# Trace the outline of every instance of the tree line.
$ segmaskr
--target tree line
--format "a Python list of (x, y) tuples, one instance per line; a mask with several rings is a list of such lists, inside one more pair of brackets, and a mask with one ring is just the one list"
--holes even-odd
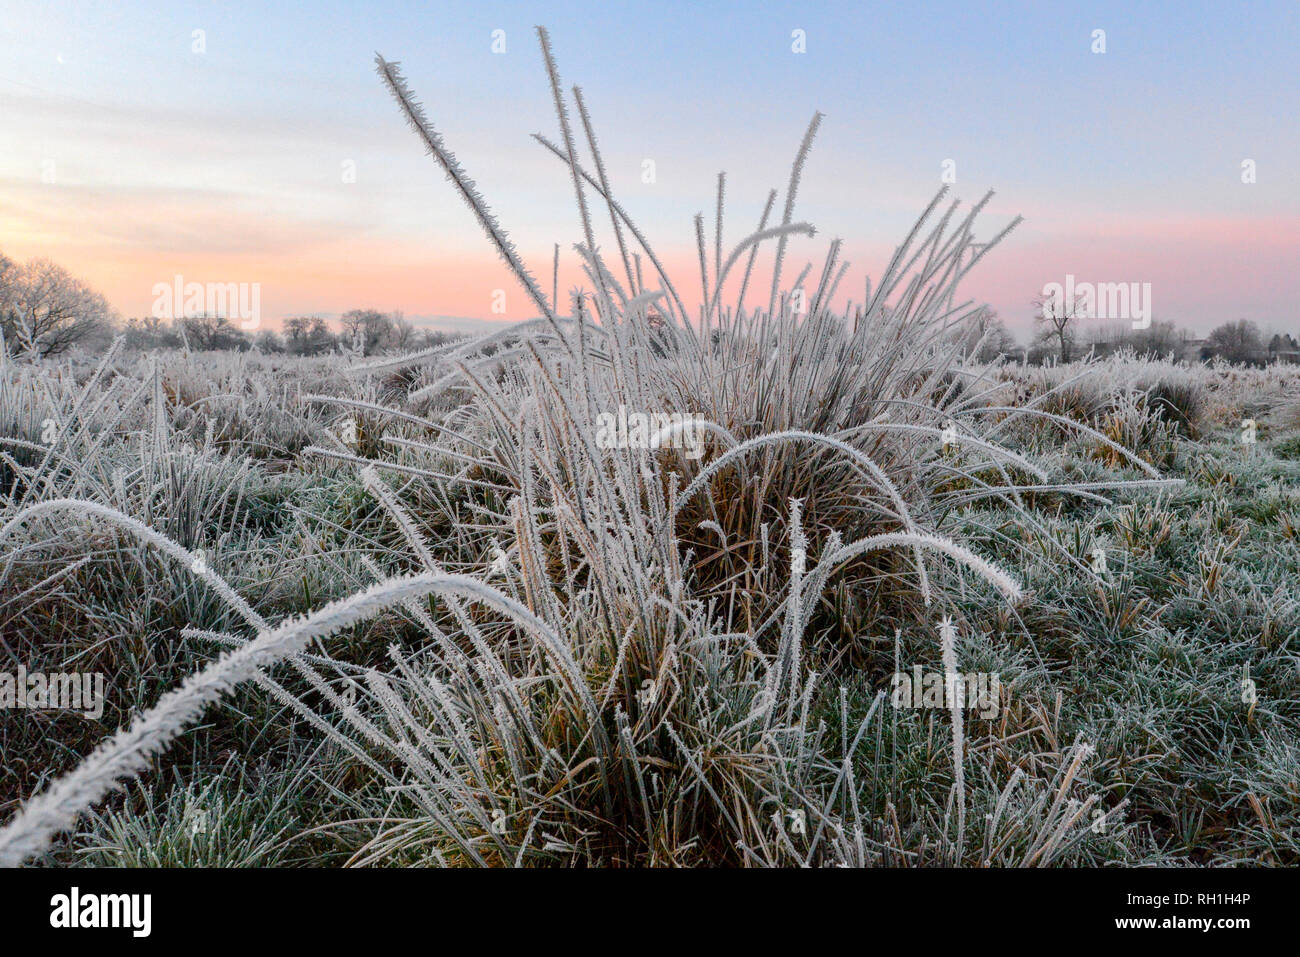
[(127, 346), (138, 349), (183, 348), (200, 351), (257, 349), (263, 353), (311, 356), (340, 352), (365, 355), (425, 348), (447, 341), (451, 336), (446, 333), (418, 329), (398, 311), (386, 313), (373, 309), (355, 309), (342, 314), (336, 325), (319, 316), (292, 317), (283, 321), (281, 330), (264, 329), (249, 333), (226, 317), (207, 314), (168, 321), (151, 316), (126, 320), (122, 327)]
[(1122, 352), (1158, 359), (1206, 362), (1217, 357), (1238, 364), (1263, 365), (1273, 361), (1300, 362), (1300, 342), (1289, 333), (1267, 337), (1255, 322), (1243, 318), (1222, 323), (1201, 338), (1169, 321), (1153, 320), (1146, 328), (1134, 329), (1129, 321), (1107, 322), (1095, 321), (1077, 307), (1050, 303), (1041, 298), (1033, 300), (1035, 325), (1028, 342), (1022, 345), (991, 308), (981, 309), (962, 335), (968, 351), (984, 362), (1002, 357), (1037, 365), (1047, 362), (1069, 362), (1090, 355), (1102, 357)]
[(93, 348), (122, 333), (128, 346), (140, 349), (179, 348), (201, 351), (258, 349), (262, 352), (312, 356), (339, 351), (369, 355), (379, 352), (424, 348), (447, 341), (449, 334), (418, 329), (398, 311), (384, 312), (374, 309), (354, 309), (343, 314), (335, 324), (318, 316), (291, 317), (283, 322), (281, 331), (270, 329), (247, 331), (225, 316), (207, 314), (169, 319), (150, 316), (120, 320), (103, 295), (49, 259), (34, 259), (21, 264), (0, 253), (0, 329), (6, 353), (41, 358), (56, 356), (76, 346)]
[[(425, 348), (451, 339), (448, 334), (418, 329), (400, 313), (358, 308), (345, 312), (335, 325), (318, 315), (284, 319), (281, 330), (246, 331), (227, 317), (207, 314), (167, 320), (151, 316), (120, 321), (103, 296), (60, 266), (44, 258), (20, 264), (0, 253), (0, 330), (7, 353), (43, 357), (61, 354), (76, 345), (88, 347), (122, 333), (130, 346), (141, 349), (182, 348), (201, 351), (258, 349), (265, 353), (311, 356), (341, 351), (364, 354)], [(1035, 330), (1023, 347), (993, 309), (981, 308), (962, 331), (964, 349), (984, 362), (1003, 357), (1036, 364), (1125, 351), (1158, 358), (1204, 361), (1218, 356), (1233, 362), (1259, 365), (1272, 361), (1300, 362), (1300, 343), (1290, 334), (1277, 334), (1267, 340), (1256, 323), (1243, 319), (1222, 323), (1201, 340), (1167, 321), (1152, 321), (1145, 329), (1131, 329), (1131, 323), (1100, 323), (1090, 319), (1080, 300), (1065, 302), (1035, 298)]]

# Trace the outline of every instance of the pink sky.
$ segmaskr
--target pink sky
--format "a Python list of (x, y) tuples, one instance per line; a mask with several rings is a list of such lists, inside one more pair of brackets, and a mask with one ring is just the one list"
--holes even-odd
[[(1297, 19), (1294, 4), (1260, 5), (1249, 18), (1209, 5), (1096, 3), (1084, 17), (1044, 5), (1016, 5), (1001, 16), (951, 9), (700, 5), (667, 20), (650, 10), (558, 11), (549, 19), (564, 82), (584, 85), (616, 193), (653, 242), (688, 306), (700, 295), (692, 216), (703, 211), (711, 239), (716, 171), (728, 171), (727, 248), (753, 229), (769, 187), (783, 188), (798, 141), (814, 109), (827, 115), (804, 174), (795, 216), (818, 226), (818, 238), (791, 243), (790, 278), (810, 259), (819, 268), (829, 239), (840, 236), (851, 267), (840, 298), (860, 300), (863, 275), (875, 277), (939, 184), (941, 163), (953, 158), (959, 175), (953, 193), (970, 203), (998, 189), (977, 231), (985, 239), (1018, 213), (1027, 221), (970, 276), (964, 295), (993, 306), (1018, 334), (1031, 326), (1031, 301), (1047, 282), (1150, 282), (1155, 316), (1203, 332), (1221, 321), (1248, 317), (1267, 329), (1300, 331), (1300, 181), (1294, 176), (1300, 95), (1293, 64)], [(371, 306), (416, 318), (525, 319), (535, 311), (387, 97), (371, 66), (373, 49), (403, 60), (412, 85), (549, 294), (552, 242), (562, 243), (561, 289), (585, 283), (570, 248), (581, 236), (564, 168), (527, 138), (536, 129), (554, 137), (556, 125), (531, 28), (536, 12), (512, 3), (440, 10), (436, 32), (420, 4), (394, 4), (369, 12), (326, 2), (307, 19), (288, 6), (202, 5), (186, 12), (157, 2), (72, 10), (34, 0), (12, 0), (0, 27), (0, 133), (0, 250), (13, 258), (49, 257), (92, 283), (125, 317), (148, 314), (158, 282), (260, 283), (264, 321)], [(628, 71), (625, 37), (636, 36), (672, 70)], [(809, 37), (807, 57), (791, 54), (792, 17)], [(1090, 52), (1091, 32), (1106, 25), (1111, 46), (1103, 57)], [(507, 55), (491, 53), (490, 32), (500, 26), (511, 37)], [(598, 242), (613, 250), (607, 217), (597, 209)], [(1257, 182), (1242, 182), (1243, 157), (1258, 163)], [(640, 178), (646, 157), (658, 163), (655, 184)], [(491, 312), (496, 289), (506, 291), (505, 315)], [(355, 183), (339, 172), (355, 163)]]

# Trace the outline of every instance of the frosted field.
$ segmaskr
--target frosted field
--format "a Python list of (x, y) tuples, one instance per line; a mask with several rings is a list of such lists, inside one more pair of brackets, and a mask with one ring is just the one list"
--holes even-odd
[(111, 347), (98, 356), (7, 356), (0, 367), (0, 648), (11, 665), (0, 678), (0, 865), (911, 866), (1300, 863), (1300, 592), (1300, 366), (1182, 365), (1127, 356), (1042, 367), (984, 360), (959, 284), (1011, 229), (940, 191), (892, 257), (845, 309), (831, 309), (844, 273), (836, 240), (813, 271), (785, 262), (788, 239), (814, 233), (794, 212), (799, 182), (822, 117), (809, 123), (780, 205), (770, 199), (758, 225), (724, 229), (723, 181), (713, 222), (696, 219), (701, 276), (669, 277), (610, 191), (584, 103), (566, 93), (541, 36), (561, 134), (548, 148), (582, 222), (586, 291), (569, 296), (531, 273), (390, 62), (376, 64), (400, 111), (516, 277), (539, 319), (424, 349), (298, 358), (260, 353)]

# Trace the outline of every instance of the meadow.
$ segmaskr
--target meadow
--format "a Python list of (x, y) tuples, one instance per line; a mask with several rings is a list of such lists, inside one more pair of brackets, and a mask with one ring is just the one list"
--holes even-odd
[[(613, 195), (579, 91), (576, 124), (542, 34), (561, 138), (542, 142), (577, 201), (588, 289), (565, 300), (538, 284), (390, 62), (377, 65), (401, 112), (535, 304), (538, 319), (407, 355), (306, 357), (113, 348), (100, 358), (3, 359), (0, 377), (0, 654), (30, 672), (104, 674), (107, 694), (100, 720), (60, 711), (0, 710), (0, 864), (111, 866), (878, 866), (1295, 865), (1300, 862), (1300, 542), (1300, 366), (1177, 365), (1129, 355), (1041, 367), (972, 360), (959, 284), (1011, 229), (977, 231), (983, 201), (964, 211), (941, 191), (857, 302), (832, 310), (844, 268), (833, 240), (819, 271), (785, 269), (788, 240), (814, 231), (793, 216), (799, 180), (821, 118), (808, 126), (780, 209), (773, 190), (754, 233), (725, 243), (722, 178), (710, 243), (697, 216), (702, 306), (692, 311)], [(624, 409), (667, 424), (644, 442), (600, 440), (601, 423)], [(899, 700), (896, 674), (940, 674), (938, 699)], [(772, 254), (770, 290), (750, 282), (756, 256)], [(597, 246), (598, 212), (611, 239)]]

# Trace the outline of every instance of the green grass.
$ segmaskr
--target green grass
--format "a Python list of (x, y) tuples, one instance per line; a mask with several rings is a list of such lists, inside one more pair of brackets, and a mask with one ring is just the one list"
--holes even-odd
[[(1014, 770), (1051, 766), (1076, 738), (1096, 748), (1078, 782), (1078, 798), (1094, 793), (1105, 807), (1127, 801), (1121, 820), (1093, 830), (1062, 861), (1080, 864), (1300, 864), (1300, 591), (1300, 543), (1279, 516), (1300, 508), (1300, 465), (1260, 446), (1248, 451), (1235, 432), (1221, 430), (1197, 443), (1180, 440), (1172, 473), (1188, 480), (1181, 489), (1118, 507), (1074, 508), (1048, 521), (1048, 532), (1086, 561), (1092, 547), (1106, 548), (1108, 572), (1099, 583), (1035, 557), (1034, 536), (1017, 535), (1011, 543), (989, 532), (1009, 517), (994, 509), (965, 517), (961, 532), (1007, 568), (1023, 568), (1034, 608), (1018, 617), (979, 597), (959, 603), (968, 671), (1000, 672), (1007, 701), (998, 721), (967, 718), (968, 758), (988, 787), (976, 787), (969, 803), (974, 821), (993, 811), (997, 787)], [(875, 818), (890, 819), (890, 801), (913, 845), (936, 823), (937, 804), (916, 801), (914, 794), (941, 794), (951, 785), (951, 768), (935, 756), (943, 747), (944, 714), (899, 710), (861, 758), (862, 798)], [(893, 669), (893, 649), (876, 643), (866, 656), (870, 664), (853, 715)], [(937, 651), (931, 634), (904, 634), (902, 660), (937, 667)], [(1255, 704), (1242, 701), (1244, 675), (1254, 682)]]
[[(967, 865), (1024, 863), (1050, 841), (1042, 836), (1065, 757), (1076, 742), (1092, 747), (1063, 791), (1057, 817), (1093, 798), (1078, 837), (1047, 855), (1051, 864), (1300, 864), (1300, 537), (1300, 434), (1280, 427), (1251, 449), (1234, 429), (1219, 427), (1195, 441), (1176, 436), (1167, 472), (1186, 481), (1179, 489), (1132, 496), (1122, 505), (1101, 506), (1064, 499), (1039, 505), (1040, 530), (1027, 529), (1008, 508), (973, 509), (947, 515), (947, 530), (1021, 577), (1032, 598), (1014, 611), (971, 582), (948, 581), (963, 670), (1000, 675), (1002, 706), (993, 720), (966, 715)], [(376, 817), (419, 819), (363, 767), (258, 688), (247, 688), (210, 713), (151, 773), (109, 801), (56, 846), (45, 862), (110, 866), (337, 866), (356, 856), (377, 835)], [(184, 626), (222, 630), (228, 612), (129, 541), (108, 535), (54, 593), (33, 598), (5, 626), (6, 643), (49, 671), (78, 662), (112, 674), (109, 712), (100, 728), (73, 716), (23, 722), (0, 715), (7, 759), (1, 784), (9, 807), (77, 760), (108, 726), (143, 708), (218, 650), (180, 632)], [(210, 527), (214, 561), (267, 618), (301, 614), (356, 587), (368, 575), (354, 552), (396, 561), (397, 536), (353, 477), (303, 459), (260, 463), (241, 511), (230, 513), (244, 534)], [(894, 709), (886, 700), (852, 760), (867, 864), (950, 864), (955, 830), (948, 717), (943, 709)], [(899, 664), (940, 668), (934, 634), (914, 621), (867, 615), (831, 588), (815, 620), (830, 634), (859, 633), (850, 647), (814, 647), (809, 664), (838, 674), (816, 705), (833, 741), (857, 728)], [(414, 643), (419, 635), (396, 614), (338, 635), (330, 651), (340, 659), (382, 668), (387, 645)], [(1059, 458), (1059, 477), (1119, 478), (1079, 442)], [(41, 569), (87, 554), (87, 543), (53, 537), (30, 560)], [(1088, 565), (1093, 548), (1106, 549), (1107, 573), (1099, 580), (1061, 565), (1058, 546)], [(281, 678), (309, 703), (320, 696), (290, 672)], [(194, 809), (206, 809), (210, 834), (192, 832)], [(422, 863), (422, 855), (400, 850), (387, 863)], [(1244, 674), (1255, 683), (1254, 706), (1242, 700)], [(857, 613), (870, 625), (827, 619)]]

